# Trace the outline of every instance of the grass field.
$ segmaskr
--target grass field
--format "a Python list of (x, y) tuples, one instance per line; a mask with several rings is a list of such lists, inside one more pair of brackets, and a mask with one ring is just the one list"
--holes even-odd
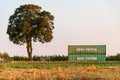
[(101, 66), (101, 67), (104, 66), (104, 67), (107, 66), (105, 67), (110, 66), (120, 66), (120, 61), (113, 61), (115, 62), (111, 61), (107, 62), (109, 61), (102, 61), (104, 62), (96, 61), (98, 62), (94, 61), (81, 61), (77, 62), (65, 61), (29, 61), (31, 62), (27, 61), (29, 62), (25, 61), (8, 61), (6, 62), (0, 62), (0, 68), (36, 68), (40, 69), (44, 68), (45, 69), (46, 68), (47, 69), (55, 67), (64, 67), (75, 66), (73, 67), (82, 66), (92, 66), (90, 65)]
[(120, 62), (97, 62), (93, 61), (85, 62), (67, 62), (69, 61), (61, 62), (54, 62), (48, 61), (36, 62), (32, 61), (32, 62), (21, 61), (15, 62), (17, 61), (12, 61), (10, 62), (0, 62), (0, 80), (120, 80)]

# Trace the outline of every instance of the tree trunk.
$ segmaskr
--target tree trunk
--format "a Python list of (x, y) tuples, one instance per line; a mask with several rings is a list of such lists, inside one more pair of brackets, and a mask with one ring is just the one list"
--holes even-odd
[(27, 45), (26, 48), (27, 46), (28, 57), (31, 62), (32, 60), (32, 41), (30, 40), (27, 41)]

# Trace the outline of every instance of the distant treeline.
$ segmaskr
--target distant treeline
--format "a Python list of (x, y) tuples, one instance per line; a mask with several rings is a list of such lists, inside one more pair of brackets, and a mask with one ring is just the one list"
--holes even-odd
[[(32, 59), (34, 60), (32, 61), (68, 61), (68, 56), (63, 55), (59, 55), (45, 56), (47, 55), (43, 56), (34, 55)], [(8, 53), (7, 52), (1, 53), (0, 51), (0, 60), (6, 60), (19, 61), (29, 61), (28, 57), (22, 56), (18, 56), (10, 57)], [(120, 61), (120, 54), (116, 54), (118, 55), (114, 55), (108, 56), (106, 57), (106, 61)]]
[[(46, 56), (47, 55), (43, 56), (39, 56), (35, 55), (33, 57), (33, 61), (68, 61), (68, 56), (60, 55)], [(106, 57), (106, 61), (120, 61), (120, 54), (115, 55), (113, 56), (114, 55), (108, 56)], [(28, 58), (23, 56), (15, 56), (11, 58), (15, 61), (24, 61), (28, 60)]]
[(113, 55), (106, 57), (106, 61), (120, 61), (120, 54), (115, 55), (113, 57)]
[[(34, 60), (32, 61), (67, 61), (68, 60), (68, 56), (60, 55), (46, 56), (47, 55), (43, 56), (40, 56), (34, 55), (32, 59)], [(12, 60), (17, 61), (25, 61), (29, 60), (27, 57), (23, 56), (16, 56), (12, 57)]]

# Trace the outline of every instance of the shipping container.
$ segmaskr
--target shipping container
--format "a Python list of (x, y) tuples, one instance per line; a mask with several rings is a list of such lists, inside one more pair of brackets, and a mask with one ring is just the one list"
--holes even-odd
[(73, 61), (84, 60), (92, 60), (105, 61), (106, 57), (106, 45), (69, 45), (68, 48), (68, 55), (69, 61)]

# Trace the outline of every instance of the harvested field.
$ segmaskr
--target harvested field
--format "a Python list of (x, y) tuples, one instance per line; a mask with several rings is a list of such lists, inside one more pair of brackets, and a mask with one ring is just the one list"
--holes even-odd
[(64, 67), (55, 67), (48, 69), (47, 69), (41, 68), (43, 69), (33, 68), (6, 68), (0, 69), (0, 80), (120, 80), (120, 66), (111, 66), (103, 67), (91, 65), (91, 66), (80, 66), (74, 67), (75, 66)]

